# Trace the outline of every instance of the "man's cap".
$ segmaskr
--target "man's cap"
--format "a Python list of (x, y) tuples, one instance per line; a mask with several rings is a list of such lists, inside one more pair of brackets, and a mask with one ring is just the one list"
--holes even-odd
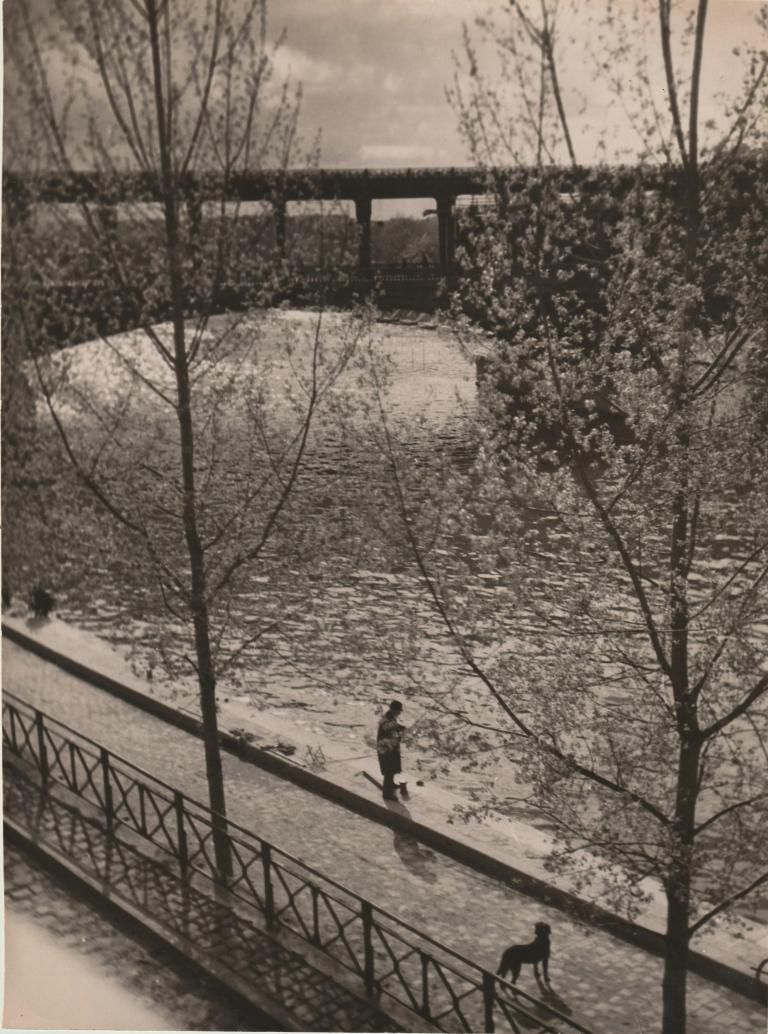
[(389, 706), (389, 710), (395, 710), (399, 711), (403, 709), (403, 704), (398, 700), (392, 700)]

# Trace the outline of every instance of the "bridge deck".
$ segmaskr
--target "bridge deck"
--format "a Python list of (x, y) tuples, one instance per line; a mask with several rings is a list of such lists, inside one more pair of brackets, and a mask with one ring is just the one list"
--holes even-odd
[[(179, 182), (179, 192), (200, 199), (224, 196), (245, 201), (320, 199), (325, 200), (348, 200), (458, 197), (487, 194), (494, 181), (503, 180), (506, 189), (521, 190), (533, 178), (547, 177), (558, 182), (563, 191), (623, 193), (632, 188), (641, 173), (648, 188), (674, 185), (680, 176), (676, 169), (627, 167), (623, 168), (556, 167), (536, 168), (423, 167), (391, 169), (349, 169), (315, 168), (252, 171), (228, 176), (225, 188), (217, 176), (204, 174), (188, 175)], [(160, 176), (156, 173), (125, 172), (105, 174), (94, 171), (51, 173), (33, 176), (9, 168), (3, 172), (3, 196), (9, 200), (25, 196), (41, 202), (69, 202), (88, 199), (109, 204), (125, 200), (152, 202), (161, 198)]]

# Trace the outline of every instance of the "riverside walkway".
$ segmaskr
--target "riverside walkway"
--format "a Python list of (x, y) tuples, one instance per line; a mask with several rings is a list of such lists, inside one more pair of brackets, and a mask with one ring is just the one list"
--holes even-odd
[[(400, 1028), (384, 1013), (305, 960), (300, 952), (288, 949), (238, 911), (226, 891), (213, 897), (191, 881), (179, 879), (162, 857), (151, 857), (128, 837), (116, 836), (63, 799), (58, 789), (43, 795), (14, 763), (5, 765), (3, 782), (5, 821), (28, 848), (33, 845), (47, 861), (63, 864), (67, 873), (75, 872), (95, 892), (131, 918), (144, 917), (141, 925), (212, 977), (226, 983), (232, 997), (244, 999), (252, 1004), (247, 1030), (289, 1030), (388, 1031)], [(65, 1011), (52, 1017), (54, 1027), (64, 1026)], [(228, 1029), (211, 1016), (207, 1029)], [(74, 977), (75, 968), (65, 963), (65, 972)]]
[(189, 965), (185, 965), (166, 947), (121, 927), (119, 921), (82, 895), (6, 838), (4, 845), (6, 964), (3, 1022), (5, 1028), (156, 1030), (216, 1030), (251, 1031), (276, 1029), (252, 1010), (226, 1000), (219, 989)]
[[(553, 928), (550, 1004), (598, 1034), (652, 1034), (660, 1028), (661, 961), (644, 951), (576, 921), (561, 912), (382, 826), (236, 757), (225, 754), (224, 763), (230, 819), (277, 844), (307, 864), (330, 875), (356, 893), (398, 916), (493, 971), (503, 946), (530, 939), (533, 923), (544, 919)], [(206, 796), (201, 744), (196, 738), (110, 695), (5, 640), (3, 687), (169, 783), (203, 801)], [(764, 1034), (766, 1012), (761, 1005), (693, 974), (689, 979), (689, 1034)], [(548, 996), (535, 986), (530, 970), (524, 970), (520, 987), (546, 1001)]]

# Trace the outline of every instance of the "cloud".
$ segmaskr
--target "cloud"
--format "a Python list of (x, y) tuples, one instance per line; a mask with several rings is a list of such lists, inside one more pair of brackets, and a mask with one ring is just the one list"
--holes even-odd
[(402, 77), (389, 71), (384, 77), (381, 83), (382, 88), (389, 94), (394, 94), (400, 91), (403, 86), (403, 81)]
[(300, 82), (306, 87), (312, 87), (325, 85), (339, 78), (340, 71), (337, 66), (321, 58), (316, 58), (297, 48), (285, 44), (280, 47), (275, 55), (273, 63), (276, 74), (281, 79), (289, 77), (295, 82)]
[(417, 145), (383, 144), (366, 144), (359, 148), (359, 157), (364, 162), (406, 165), (413, 162), (417, 163), (428, 162), (437, 159), (438, 153), (434, 148)]

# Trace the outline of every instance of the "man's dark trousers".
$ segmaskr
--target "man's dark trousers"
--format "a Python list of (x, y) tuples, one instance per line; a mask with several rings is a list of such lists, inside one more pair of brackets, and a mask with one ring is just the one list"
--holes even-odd
[(383, 796), (386, 798), (396, 799), (394, 776), (401, 772), (401, 762), (399, 750), (382, 752), (378, 755), (380, 767), (383, 778)]

